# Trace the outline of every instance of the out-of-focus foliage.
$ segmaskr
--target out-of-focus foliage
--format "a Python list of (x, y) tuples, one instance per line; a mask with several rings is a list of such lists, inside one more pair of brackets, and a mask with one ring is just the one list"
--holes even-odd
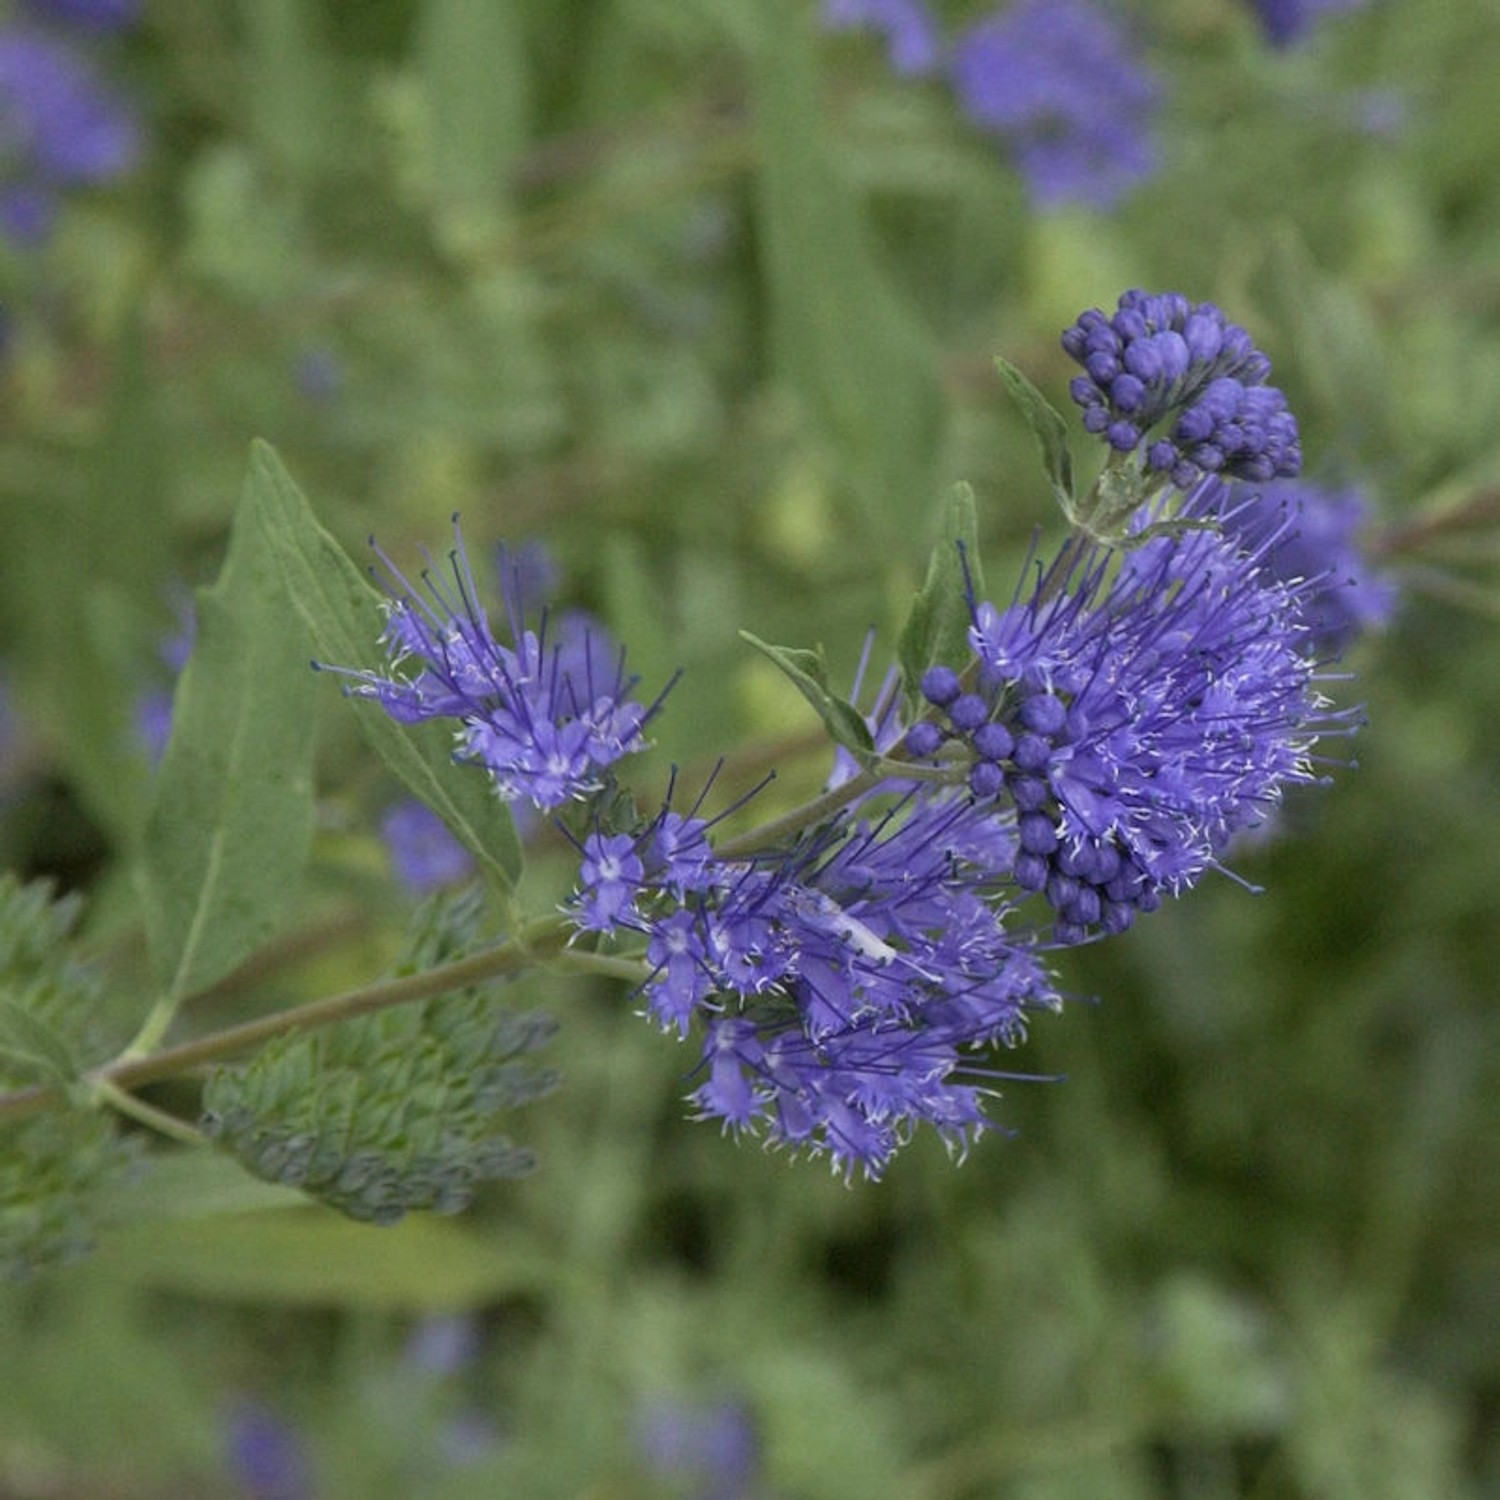
[[(1065, 1082), (1006, 1085), (995, 1110), (1019, 1138), (990, 1138), (960, 1167), (918, 1141), (878, 1185), (849, 1188), (685, 1119), (688, 1053), (643, 1023), (622, 986), (539, 975), (507, 986), (506, 1006), (555, 1014), (561, 1087), (523, 1116), (537, 1175), (484, 1186), (468, 1215), (370, 1230), (206, 1160), (168, 1165), (116, 1189), (95, 1255), (0, 1292), (0, 1490), (19, 1496), (647, 1497), (707, 1493), (834, 1500), (1467, 1499), (1500, 1486), (1500, 898), (1500, 695), (1494, 618), (1500, 454), (1500, 126), (1493, 104), (1500, 36), (1490, 0), (1382, 0), (1321, 18), (1296, 48), (1270, 49), (1244, 0), (1159, 0), (1113, 7), (1160, 84), (1159, 171), (1110, 210), (1036, 210), (1005, 151), (964, 116), (942, 76), (898, 77), (875, 34), (828, 30), (797, 0), (320, 0), (147, 0), (132, 26), (69, 32), (68, 6), (16, 1), (3, 21), (65, 36), (135, 116), (137, 162), (111, 180), (61, 183), (49, 234), (0, 244), (0, 862), (79, 894), (99, 1025), (126, 1038), (158, 998), (135, 882), (162, 828), (140, 705), (172, 683), (160, 655), (182, 590), (218, 579), (253, 437), (272, 441), (351, 557), (440, 543), (456, 510), (478, 567), (490, 541), (547, 541), (564, 603), (603, 617), (648, 685), (684, 668), (639, 785), (700, 787), (721, 754), (724, 799), (779, 769), (764, 806), (818, 786), (829, 754), (804, 697), (736, 634), (823, 646), (831, 690), (843, 694), (872, 624), (882, 668), (960, 479), (977, 495), (977, 550), (997, 599), (1056, 510), (1030, 433), (993, 371), (998, 353), (1066, 407), (1060, 328), (1134, 284), (1214, 300), (1254, 332), (1300, 420), (1309, 480), (1361, 487), (1380, 518), (1369, 540), (1402, 591), (1394, 621), (1347, 658), (1370, 721), (1329, 790), (1288, 804), (1274, 834), (1233, 861), (1260, 896), (1225, 878), (1067, 963), (1070, 1005), (1009, 1060)], [(254, 915), (272, 946), (240, 969), (184, 976), (183, 1038), (367, 981), (396, 962), (408, 910), (377, 833), (397, 789), (328, 676), (312, 678), (316, 811), (304, 884)], [(522, 900), (542, 910), (567, 894), (577, 854), (546, 824), (527, 830)], [(989, 10), (956, 0), (933, 8), (951, 37)], [(147, 1097), (191, 1118), (198, 1089), (161, 1083)], [(207, 726), (215, 715), (202, 676), (180, 699)]]

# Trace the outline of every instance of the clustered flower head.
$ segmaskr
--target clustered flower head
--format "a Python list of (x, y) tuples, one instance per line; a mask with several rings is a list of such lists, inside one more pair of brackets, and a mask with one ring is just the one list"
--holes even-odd
[(1138, 61), (1126, 36), (1109, 15), (1082, 0), (1025, 0), (977, 24), (956, 42), (950, 63), (957, 101), (977, 125), (1005, 140), (1034, 199), (1043, 208), (1070, 201), (1108, 208), (1158, 168), (1150, 125), (1160, 97), (1154, 76)]
[(59, 195), (68, 189), (108, 182), (129, 170), (139, 154), (139, 133), (133, 110), (97, 77), (93, 68), (67, 36), (24, 24), (0, 26), (0, 231), (19, 243), (36, 243), (46, 237), (54, 221)]
[(1177, 518), (1190, 526), (1153, 536), (1116, 561), (1106, 553), (1069, 554), (1043, 574), (1031, 595), (1001, 610), (986, 602), (975, 605), (967, 691), (954, 670), (938, 666), (924, 676), (920, 690), (936, 714), (908, 730), (907, 747), (929, 758), (956, 741), (970, 754), (969, 785), (976, 798), (1001, 797), (1013, 808), (1019, 847), (1011, 874), (1020, 889), (1041, 893), (1054, 912), (1053, 938), (1063, 945), (1127, 928), (1137, 915), (1196, 884), (1236, 832), (1264, 821), (1287, 786), (1317, 780), (1310, 756), (1315, 739), (1348, 726), (1320, 697), (1303, 600), (1309, 584), (1275, 577), (1266, 564), (1283, 532), (1270, 529), (1253, 548), (1193, 523), (1211, 518), (1219, 486), (1204, 485)]
[(499, 641), (482, 606), (457, 526), (449, 580), (440, 580), (429, 567), (423, 574), (425, 594), (412, 586), (383, 552), (376, 551), (397, 592), (388, 600), (384, 641), (392, 659), (389, 673), (350, 671), (352, 694), (374, 698), (399, 722), (453, 719), (458, 758), (484, 767), (501, 799), (550, 810), (601, 790), (604, 772), (622, 758), (645, 747), (644, 726), (657, 705), (648, 710), (628, 697), (636, 682), (601, 628), (576, 617), (572, 626), (550, 634), (545, 614), (537, 631), (525, 625), (518, 575), (499, 570), (510, 644)]
[(1337, 657), (1360, 635), (1385, 623), (1394, 611), (1397, 593), (1393, 581), (1374, 568), (1360, 539), (1371, 518), (1369, 504), (1359, 488), (1332, 488), (1294, 481), (1280, 481), (1256, 488), (1254, 504), (1225, 487), (1215, 508), (1224, 531), (1247, 547), (1263, 547), (1266, 570), (1278, 579), (1297, 584), (1298, 603), (1308, 626), (1311, 645), (1319, 656)]
[(1265, 383), (1272, 367), (1248, 334), (1211, 303), (1193, 303), (1180, 294), (1152, 294), (1133, 289), (1122, 295), (1113, 316), (1092, 308), (1062, 334), (1062, 349), (1086, 371), (1070, 383), (1071, 398), (1082, 408), (1084, 426), (1120, 454), (1139, 454), (1148, 468), (1167, 477), (1178, 489), (1187, 490), (1207, 474), (1261, 482), (1296, 476), (1301, 466), (1300, 432), (1280, 390)]
[[(400, 719), (452, 714), (462, 722), (462, 754), (487, 766), (502, 787), (527, 786), (540, 806), (585, 797), (571, 825), (580, 871), (567, 911), (578, 935), (636, 955), (641, 1010), (665, 1032), (697, 1045), (689, 1099), (698, 1116), (874, 1178), (923, 1124), (960, 1155), (992, 1124), (985, 1106), (1002, 1078), (992, 1052), (1022, 1040), (1031, 1014), (1060, 1006), (1048, 951), (1117, 933), (1217, 868), (1235, 836), (1268, 820), (1288, 787), (1319, 782), (1318, 741), (1352, 732), (1356, 721), (1324, 699), (1314, 604), (1330, 575), (1283, 567), (1303, 513), (1210, 476), (1182, 497), (1158, 492), (1136, 508), (1121, 546), (1078, 529), (1051, 563), (1028, 570), (1006, 606), (959, 594), (970, 623), (962, 649), (905, 684), (891, 673), (864, 717), (867, 735), (840, 752), (823, 795), (805, 808), (727, 837), (723, 814), (704, 816), (707, 788), (692, 806), (639, 817), (617, 797), (590, 796), (593, 771), (636, 743), (644, 714), (623, 702), (624, 684), (587, 651), (569, 666), (511, 617), (513, 647), (497, 644), (476, 609), (461, 552), (455, 553), (456, 593), (429, 586), (425, 603), (407, 586), (391, 606), (390, 644), (421, 667), (415, 676), (356, 674), (357, 687)], [(1218, 380), (1261, 392), (1268, 365), (1244, 334), (1210, 306), (1131, 292), (1113, 320), (1085, 313), (1064, 342), (1089, 371), (1089, 409), (1125, 398), (1143, 428), (1195, 411)], [(577, 723), (595, 749), (586, 772), (543, 779), (514, 770), (545, 738)]]

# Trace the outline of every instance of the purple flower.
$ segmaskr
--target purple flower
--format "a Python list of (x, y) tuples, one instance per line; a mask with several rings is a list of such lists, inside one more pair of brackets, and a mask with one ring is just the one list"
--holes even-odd
[(1193, 303), (1179, 294), (1150, 294), (1134, 289), (1123, 294), (1112, 317), (1097, 309), (1086, 310), (1061, 336), (1062, 348), (1086, 373), (1073, 379), (1069, 393), (1082, 410), (1085, 429), (1104, 439), (1116, 453), (1142, 456), (1147, 467), (1186, 491), (1207, 473), (1261, 482), (1296, 476), (1302, 462), (1298, 427), (1279, 389), (1265, 383), (1271, 366), (1243, 328), (1230, 322), (1212, 303)]
[(692, 1483), (694, 1500), (747, 1500), (758, 1491), (761, 1463), (760, 1446), (748, 1411), (738, 1402), (704, 1403), (661, 1398), (643, 1407), (634, 1422), (636, 1445), (647, 1465), (661, 1478)]
[(1330, 710), (1318, 690), (1306, 604), (1317, 584), (1279, 577), (1268, 561), (1290, 531), (1285, 521), (1248, 544), (1235, 538), (1236, 511), (1218, 509), (1223, 488), (1207, 483), (1190, 497), (1179, 518), (1192, 524), (1220, 520), (1225, 534), (1205, 525), (1150, 537), (1115, 561), (1108, 551), (1069, 552), (1042, 577), (1030, 597), (1003, 610), (977, 603), (970, 634), (976, 690), (954, 699), (946, 679), (923, 680), (924, 694), (977, 764), (988, 763), (1014, 813), (1018, 845), (1011, 874), (1020, 890), (1041, 893), (1054, 912), (1053, 938), (1065, 944), (1129, 926), (1135, 914), (1189, 888), (1212, 867), (1234, 833), (1264, 821), (1287, 786), (1318, 781), (1311, 753), (1319, 735), (1351, 732), (1349, 716)]
[(137, 21), (141, 8), (141, 0), (23, 0), (24, 8), (38, 18), (75, 26), (82, 30), (98, 32), (124, 31)]
[(473, 873), (473, 858), (436, 813), (414, 799), (406, 799), (392, 805), (381, 818), (380, 830), (398, 879), (410, 892), (424, 893), (463, 881)]
[(340, 396), (344, 382), (343, 367), (336, 354), (327, 346), (315, 345), (305, 349), (297, 356), (293, 366), (293, 380), (299, 394), (310, 402), (320, 405), (330, 404)]
[(156, 655), (173, 676), (173, 685), (160, 684), (149, 686), (137, 694), (135, 702), (135, 727), (137, 736), (153, 763), (158, 762), (165, 750), (172, 729), (175, 680), (185, 666), (192, 651), (196, 636), (196, 612), (191, 594), (179, 584), (171, 592), (171, 604), (177, 618), (177, 628), (159, 643)]
[(1320, 657), (1338, 656), (1362, 633), (1385, 623), (1396, 607), (1395, 583), (1375, 572), (1360, 544), (1360, 533), (1369, 520), (1369, 506), (1359, 489), (1329, 489), (1297, 482), (1280, 482), (1261, 487), (1251, 501), (1224, 493), (1218, 507), (1224, 509), (1223, 529), (1247, 548), (1271, 543), (1264, 553), (1264, 566), (1269, 574), (1287, 583), (1299, 583), (1298, 603), (1309, 629), (1309, 647)]
[(313, 1492), (309, 1461), (300, 1435), (291, 1427), (259, 1403), (246, 1402), (231, 1412), (225, 1423), (224, 1439), (226, 1466), (239, 1491), (250, 1500), (309, 1500)]
[(22, 239), (44, 237), (51, 225), (51, 205), (59, 189), (108, 181), (130, 169), (139, 153), (136, 119), (124, 103), (99, 82), (83, 59), (62, 40), (25, 27), (14, 25), (0, 29), (0, 184), (6, 202), (0, 220), (10, 234)]
[(1155, 79), (1136, 58), (1126, 36), (1108, 15), (1082, 0), (1025, 0), (975, 25), (958, 41), (951, 58), (951, 79), (961, 106), (980, 128), (998, 135), (1009, 145), (1034, 200), (1043, 207), (1076, 201), (1107, 209), (1158, 168), (1150, 127), (1159, 97)]
[(891, 67), (900, 76), (914, 76), (935, 72), (940, 60), (941, 45), (937, 27), (923, 0), (825, 0), (822, 13), (823, 24), (830, 29), (868, 27), (882, 32), (886, 39)]
[(341, 670), (355, 681), (351, 693), (373, 698), (400, 723), (447, 717), (457, 723), (458, 758), (483, 767), (492, 778), (497, 794), (509, 802), (527, 801), (543, 811), (589, 796), (605, 785), (601, 773), (623, 757), (644, 748), (643, 728), (652, 713), (627, 697), (636, 680), (625, 676), (623, 657), (596, 626), (570, 625), (557, 640), (549, 638), (546, 617), (536, 632), (526, 626), (518, 599), (506, 592), (504, 601), (510, 644), (499, 641), (479, 603), (472, 573), (455, 525), (455, 548), (449, 558), (451, 581), (440, 581), (430, 569), (423, 572), (425, 593), (419, 593), (377, 548), (377, 555), (398, 592), (389, 600), (385, 641), (392, 659), (389, 673)]
[(1004, 814), (977, 805), (961, 785), (906, 792), (897, 781), (787, 847), (751, 856), (719, 859), (707, 845), (705, 825), (667, 813), (640, 838), (633, 861), (613, 838), (587, 847), (577, 907), (580, 928), (596, 927), (601, 909), (614, 913), (617, 928), (645, 934), (652, 973), (642, 988), (648, 1014), (683, 1037), (701, 1026), (703, 1079), (690, 1096), (699, 1116), (829, 1158), (836, 1171), (877, 1176), (917, 1123), (928, 1122), (958, 1151), (989, 1126), (982, 1107), (993, 1074), (980, 1053), (993, 1042), (1018, 1043), (1028, 1010), (1057, 1007), (1056, 995), (1028, 937), (1004, 929), (1010, 901), (1001, 890), (1015, 846)]
[(1248, 0), (1267, 39), (1274, 47), (1283, 48), (1291, 46), (1302, 40), (1318, 20), (1324, 15), (1356, 8), (1364, 0)]

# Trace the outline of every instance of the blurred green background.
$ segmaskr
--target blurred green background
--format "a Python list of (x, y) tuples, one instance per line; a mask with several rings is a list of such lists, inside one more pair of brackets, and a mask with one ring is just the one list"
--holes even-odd
[[(456, 510), (473, 550), (544, 538), (570, 601), (607, 620), (650, 690), (684, 667), (642, 784), (659, 789), (668, 763), (813, 785), (826, 765), (803, 704), (735, 634), (823, 646), (845, 680), (870, 627), (888, 653), (954, 479), (975, 484), (991, 589), (1006, 592), (1035, 527), (1057, 528), (1030, 441), (988, 365), (1001, 352), (1064, 403), (1060, 328), (1135, 284), (1215, 300), (1256, 335), (1303, 426), (1308, 478), (1363, 484), (1384, 518), (1373, 543), (1403, 585), (1397, 619), (1348, 660), (1370, 721), (1331, 790), (1295, 801), (1277, 835), (1236, 862), (1258, 897), (1222, 879), (1063, 966), (1075, 1003), (1008, 1062), (1067, 1081), (1009, 1085), (995, 1133), (959, 1167), (918, 1139), (878, 1185), (845, 1185), (684, 1118), (685, 1050), (643, 1025), (618, 990), (529, 982), (515, 996), (558, 1015), (564, 1087), (521, 1122), (543, 1166), (462, 1216), (367, 1230), (315, 1209), (248, 1212), (230, 1177), (181, 1163), (142, 1182), (129, 1222), (82, 1263), (0, 1292), (0, 1497), (506, 1497), (1004, 1500), (1433, 1500), (1500, 1494), (1500, 662), (1494, 589), (1500, 468), (1500, 15), (1492, 0), (1381, 0), (1323, 22), (1304, 47), (1272, 52), (1237, 0), (1152, 0), (1124, 11), (1164, 85), (1163, 169), (1114, 212), (1035, 212), (1002, 149), (969, 126), (939, 82), (893, 78), (875, 37), (823, 31), (813, 6), (782, 0), (150, 0), (138, 25), (85, 45), (141, 116), (141, 160), (116, 184), (71, 195), (45, 244), (0, 247), (0, 660), (8, 714), (0, 760), (0, 861), (89, 896), (84, 938), (132, 1015), (146, 985), (127, 858), (151, 774), (132, 727), (142, 693), (171, 685), (160, 651), (182, 591), (214, 577), (252, 436), (268, 438), (358, 559), (371, 532), (398, 558), (443, 548)], [(205, 1004), (190, 1029), (363, 982), (390, 958), (407, 909), (375, 830), (395, 790), (367, 761), (332, 684), (322, 726), (320, 827), (301, 922), (268, 966)], [(543, 902), (568, 889), (566, 853), (539, 839), (532, 890)]]

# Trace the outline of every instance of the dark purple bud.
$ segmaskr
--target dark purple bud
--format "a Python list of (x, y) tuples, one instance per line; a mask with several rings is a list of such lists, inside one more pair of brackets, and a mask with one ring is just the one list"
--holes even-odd
[[(1178, 419), (1173, 429), (1173, 435), (1178, 443), (1189, 443), (1200, 442), (1208, 438), (1216, 425), (1214, 414), (1201, 402), (1186, 409)], [(1170, 449), (1171, 445), (1159, 444), (1153, 447), (1165, 447)]]
[(957, 673), (950, 667), (939, 665), (928, 669), (923, 675), (920, 682), (920, 690), (923, 697), (934, 706), (945, 707), (958, 697), (961, 689)]
[(972, 766), (969, 773), (968, 782), (971, 791), (977, 799), (988, 800), (996, 796), (1004, 786), (1004, 776), (998, 765), (990, 761), (979, 761)]
[(1012, 753), (1014, 746), (1014, 738), (1005, 726), (995, 721), (990, 721), (978, 727), (973, 736), (973, 744), (977, 753), (991, 761), (998, 761), (1006, 758)]
[(1128, 420), (1119, 420), (1109, 424), (1106, 430), (1106, 437), (1111, 447), (1120, 452), (1131, 452), (1138, 445), (1141, 435), (1137, 427)]
[(1183, 337), (1192, 362), (1208, 366), (1218, 357), (1223, 345), (1222, 325), (1214, 315), (1218, 310), (1205, 305), (1186, 319), (1183, 330)]
[(1013, 876), (1017, 886), (1026, 891), (1035, 892), (1043, 889), (1048, 878), (1049, 866), (1046, 856), (1028, 853), (1023, 851), (1017, 855), (1014, 863)]
[(1045, 770), (1051, 761), (1052, 747), (1046, 739), (1036, 734), (1026, 733), (1018, 737), (1012, 758), (1017, 767), (1023, 771), (1036, 773)]
[(925, 759), (934, 755), (941, 746), (944, 737), (939, 727), (929, 721), (923, 721), (911, 726), (906, 732), (903, 743), (907, 754), (918, 759)]
[(950, 720), (955, 728), (966, 734), (970, 734), (989, 718), (989, 708), (984, 699), (976, 694), (963, 694), (952, 702), (948, 710)]
[(1111, 401), (1117, 410), (1127, 414), (1137, 411), (1141, 406), (1146, 396), (1146, 387), (1138, 377), (1128, 373), (1122, 373), (1111, 383), (1109, 395)]
[(1089, 376), (1100, 386), (1107, 386), (1120, 371), (1119, 361), (1114, 354), (1102, 351), (1089, 354), (1083, 364)]
[(1009, 791), (1016, 808), (1021, 812), (1035, 811), (1045, 805), (1050, 795), (1047, 783), (1039, 777), (1023, 775), (1009, 778)]
[(1162, 362), (1161, 353), (1153, 339), (1142, 339), (1128, 345), (1124, 352), (1123, 361), (1127, 370), (1148, 385), (1158, 384), (1162, 375)]

